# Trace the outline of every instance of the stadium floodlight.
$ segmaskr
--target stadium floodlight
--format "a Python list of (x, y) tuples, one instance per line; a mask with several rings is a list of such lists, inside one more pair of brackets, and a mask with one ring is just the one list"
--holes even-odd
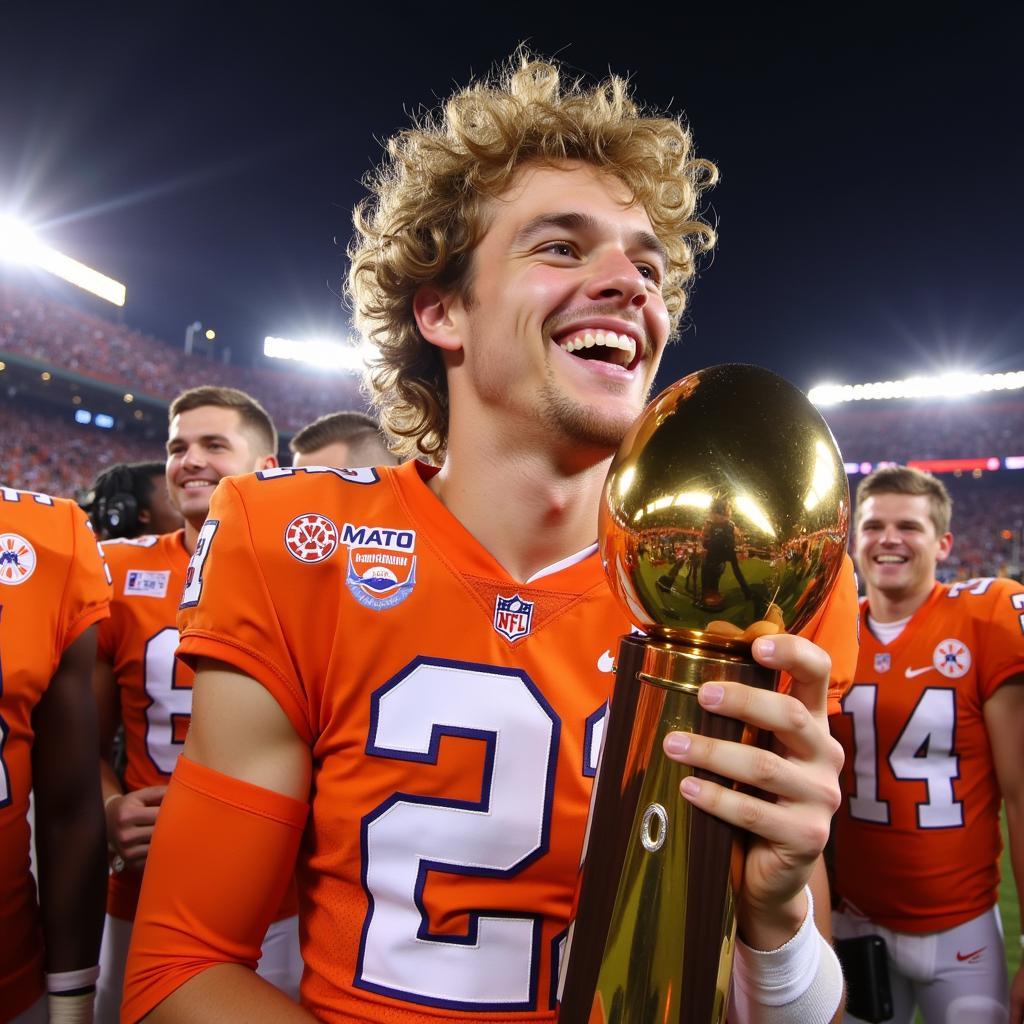
[(954, 371), (942, 375), (850, 385), (820, 385), (810, 389), (808, 396), (814, 405), (821, 407), (853, 401), (899, 399), (955, 399), (986, 392), (1024, 389), (1024, 371), (984, 374), (962, 371)]
[(378, 357), (380, 351), (370, 343), (351, 340), (345, 343), (322, 340), (299, 341), (267, 335), (264, 342), (264, 355), (271, 358), (294, 360), (323, 368), (362, 373), (368, 363)]
[(126, 299), (126, 289), (125, 285), (78, 261), (40, 242), (26, 226), (8, 216), (0, 216), (0, 260), (38, 267), (119, 307), (124, 306)]

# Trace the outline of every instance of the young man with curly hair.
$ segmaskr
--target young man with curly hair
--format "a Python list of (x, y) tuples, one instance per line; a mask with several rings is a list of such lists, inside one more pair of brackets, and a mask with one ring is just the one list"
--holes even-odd
[[(183, 601), (181, 656), (198, 667), (192, 727), (154, 842), (130, 964), (124, 1020), (183, 1021), (553, 1021), (559, 953), (569, 918), (598, 750), (593, 741), (612, 683), (602, 655), (629, 626), (608, 590), (596, 551), (598, 500), (610, 457), (646, 402), (664, 346), (681, 315), (696, 256), (711, 246), (714, 232), (695, 216), (700, 192), (716, 175), (677, 120), (644, 115), (617, 77), (591, 89), (563, 80), (555, 65), (523, 60), (518, 68), (454, 94), (441, 113), (395, 136), (357, 214), (349, 284), (360, 327), (382, 352), (370, 380), (382, 423), (399, 450), (422, 460), (377, 470), (278, 469), (225, 482), (215, 496)], [(673, 733), (665, 755), (770, 790), (765, 800), (707, 782), (679, 797), (730, 822), (753, 825), (740, 910), (741, 962), (733, 1003), (740, 1019), (819, 1021), (833, 1019), (843, 987), (835, 960), (815, 928), (809, 889), (838, 797), (838, 751), (825, 722), (830, 657), (805, 637), (781, 636), (754, 649), (759, 661), (791, 674), (789, 696), (712, 683), (701, 692), (705, 706), (773, 732), (778, 743), (763, 780), (764, 754)], [(251, 973), (263, 921), (297, 861), (303, 921), (302, 1007), (287, 1004)], [(835, 633), (833, 677), (849, 676), (855, 604), (847, 588), (818, 621), (816, 639)], [(515, 604), (515, 629), (498, 613)]]

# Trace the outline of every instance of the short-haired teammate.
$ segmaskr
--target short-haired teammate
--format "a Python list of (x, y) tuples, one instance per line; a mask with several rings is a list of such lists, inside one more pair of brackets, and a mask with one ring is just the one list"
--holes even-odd
[[(96, 643), (96, 624), (107, 616), (111, 583), (84, 513), (70, 501), (5, 487), (0, 488), (0, 1020), (18, 1024), (91, 1023), (103, 914), (106, 855), (99, 782), (95, 767), (98, 754), (96, 715), (89, 684)], [(30, 869), (30, 826), (27, 818), (30, 792), (34, 792), (34, 835), (38, 857), (39, 899)]]
[[(997, 911), (1000, 801), (1005, 802), (1012, 863), (1020, 892), (1024, 878), (1024, 587), (1008, 579), (976, 579), (947, 586), (936, 582), (936, 566), (949, 556), (953, 541), (950, 496), (939, 479), (911, 468), (890, 466), (866, 477), (857, 490), (855, 557), (866, 588), (856, 682), (842, 701), (842, 715), (833, 716), (833, 732), (846, 749), (842, 804), (834, 825), (836, 891), (842, 902), (833, 922), (837, 938), (879, 933), (886, 941), (897, 1024), (910, 1024), (917, 1004), (927, 1024), (994, 1024), (1007, 1021), (1008, 993), (1002, 934)], [(1010, 1021), (1021, 1022), (1024, 976), (1018, 971), (1013, 986)]]
[[(168, 533), (107, 542), (103, 546), (111, 570), (114, 588), (110, 618), (100, 629), (93, 685), (100, 713), (102, 759), (100, 765), (112, 861), (96, 1014), (100, 1024), (116, 1024), (120, 1011), (126, 957), (153, 827), (190, 722), (193, 671), (173, 658), (179, 640), (175, 616), (185, 585), (189, 557), (195, 550), (213, 491), (222, 477), (276, 466), (277, 435), (268, 413), (253, 397), (232, 388), (202, 387), (181, 393), (170, 406), (165, 485), (174, 508), (184, 517), (184, 527)], [(295, 997), (300, 973), (294, 901), (284, 901), (263, 945), (262, 975)], [(122, 782), (111, 766), (109, 757), (114, 735), (121, 724), (125, 732), (125, 764)]]
[(321, 465), (339, 468), (396, 465), (399, 460), (389, 450), (376, 420), (367, 414), (359, 411), (339, 411), (322, 416), (297, 432), (288, 443), (293, 454), (292, 465), (298, 467)]
[[(643, 407), (699, 251), (710, 245), (712, 230), (694, 217), (698, 194), (712, 168), (693, 155), (690, 137), (675, 119), (643, 116), (618, 78), (591, 90), (563, 81), (556, 66), (534, 62), (452, 96), (443, 114), (395, 137), (358, 222), (350, 282), (360, 324), (383, 353), (373, 386), (386, 431), (405, 450), (431, 459), (375, 470), (274, 470), (224, 483), (215, 496), (183, 603), (181, 655), (197, 664), (195, 714), (154, 844), (126, 981), (125, 1021), (386, 1021), (390, 1024), (554, 1020), (559, 956), (569, 918), (611, 677), (606, 653), (630, 627), (608, 589), (595, 545), (599, 496), (612, 454)], [(838, 793), (839, 750), (827, 729), (828, 654), (803, 637), (781, 636), (757, 645), (757, 658), (792, 673), (791, 695), (713, 684), (702, 690), (704, 705), (773, 731), (779, 753), (671, 735), (667, 756), (770, 789), (767, 801), (705, 782), (679, 796), (731, 822), (753, 823), (738, 923), (746, 948), (734, 996), (740, 1019), (830, 1021), (842, 997), (838, 963), (816, 930), (806, 886), (818, 867)], [(250, 972), (259, 937), (297, 859), (303, 922), (302, 1007), (282, 1000)], [(838, 677), (852, 676), (855, 602), (849, 575), (813, 633), (832, 647)]]

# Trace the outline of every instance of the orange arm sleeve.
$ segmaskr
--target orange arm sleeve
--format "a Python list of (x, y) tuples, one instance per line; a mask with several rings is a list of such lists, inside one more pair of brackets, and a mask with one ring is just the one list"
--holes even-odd
[(255, 969), (264, 935), (291, 882), (296, 854), (308, 811), (306, 804), (212, 770), (181, 756), (162, 805), (148, 860), (127, 965), (121, 1024), (134, 1024), (190, 978), (219, 963), (236, 963)]

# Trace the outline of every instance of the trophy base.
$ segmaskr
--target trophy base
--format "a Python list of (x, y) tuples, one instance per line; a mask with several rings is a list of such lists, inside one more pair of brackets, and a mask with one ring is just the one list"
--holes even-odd
[(754, 741), (742, 723), (703, 710), (696, 693), (707, 680), (732, 680), (773, 690), (778, 675), (738, 655), (677, 646), (660, 640), (625, 637), (620, 645), (618, 674), (592, 810), (578, 910), (567, 945), (560, 1016), (562, 1022), (720, 1024), (726, 1017), (736, 928), (735, 902), (741, 880), (745, 834), (690, 805), (679, 793), (679, 785), (689, 774), (729, 782), (669, 760), (660, 749), (667, 732), (681, 730), (728, 740)]

